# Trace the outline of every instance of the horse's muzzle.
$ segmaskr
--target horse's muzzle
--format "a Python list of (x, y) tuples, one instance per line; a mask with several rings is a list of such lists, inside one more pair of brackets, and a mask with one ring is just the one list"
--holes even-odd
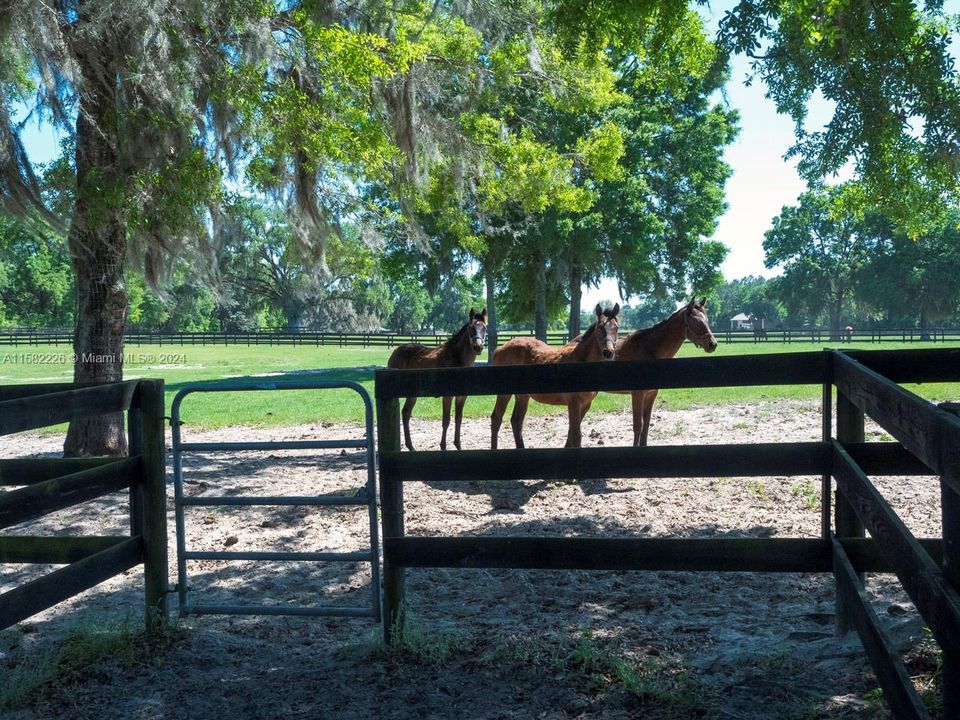
[(707, 353), (711, 353), (713, 352), (717, 349), (718, 345), (716, 341), (715, 341), (711, 343), (706, 347), (704, 349)]
[(483, 350), (483, 344), (481, 343), (473, 343), (472, 346), (473, 351), (478, 354), (482, 352)]
[(604, 349), (602, 352), (604, 359), (608, 360), (613, 359), (614, 355), (614, 351), (608, 349)]

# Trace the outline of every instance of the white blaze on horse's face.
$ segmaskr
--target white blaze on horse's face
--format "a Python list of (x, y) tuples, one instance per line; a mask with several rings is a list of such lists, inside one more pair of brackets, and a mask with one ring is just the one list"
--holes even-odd
[(705, 310), (705, 300), (697, 304), (695, 300), (688, 305), (685, 320), (685, 336), (698, 347), (709, 353), (715, 352), (717, 346), (717, 342), (711, 330)]

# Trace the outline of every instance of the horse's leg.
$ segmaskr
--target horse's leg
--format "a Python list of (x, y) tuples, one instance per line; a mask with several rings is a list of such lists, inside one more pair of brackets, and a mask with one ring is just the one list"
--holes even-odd
[(640, 446), (646, 446), (650, 425), (650, 420), (653, 407), (659, 390), (650, 390), (645, 393), (643, 411), (643, 424), (640, 442)]
[(581, 395), (580, 408), (580, 412), (581, 428), (582, 426), (582, 422), (592, 405), (592, 403), (597, 396), (597, 393), (586, 393)]
[(402, 411), (403, 428), (404, 434), (405, 444), (408, 450), (412, 451), (414, 450), (411, 439), (409, 426), (412, 413), (412, 411), (417, 401), (417, 397), (408, 397), (405, 401)]
[(596, 393), (586, 393), (581, 396), (581, 422), (591, 407), (593, 402), (597, 395)]
[(516, 395), (514, 407), (511, 417), (511, 424), (517, 449), (525, 447), (522, 435), (522, 426), (530, 399), (530, 395)]
[(568, 402), (568, 436), (565, 445), (566, 448), (580, 448), (582, 439), (581, 428), (582, 415), (581, 412), (582, 407), (580, 397), (575, 394)]
[(446, 450), (446, 440), (447, 432), (450, 421), (450, 413), (452, 397), (448, 396), (444, 396), (442, 399), (442, 431), (440, 445), (441, 450)]
[(640, 446), (643, 428), (643, 412), (645, 391), (636, 391), (631, 394), (632, 406), (633, 431), (634, 435), (633, 446)]
[(510, 395), (498, 395), (494, 409), (491, 415), (491, 449), (497, 449), (498, 445), (498, 435), (502, 422), (503, 416), (510, 399)]
[(461, 449), (461, 426), (466, 396), (457, 396), (455, 406), (455, 422), (454, 445), (458, 451)]

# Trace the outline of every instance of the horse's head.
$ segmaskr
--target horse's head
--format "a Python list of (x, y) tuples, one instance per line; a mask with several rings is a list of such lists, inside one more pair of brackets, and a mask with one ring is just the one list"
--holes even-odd
[(467, 330), (466, 334), (470, 344), (471, 351), (476, 354), (480, 354), (483, 350), (486, 338), (486, 322), (487, 314), (486, 307), (478, 313), (471, 308), (470, 310)]
[(684, 336), (698, 347), (710, 354), (717, 349), (717, 342), (711, 330), (705, 308), (705, 298), (698, 303), (694, 298), (684, 310)]
[(600, 353), (604, 360), (612, 360), (615, 354), (618, 338), (620, 305), (616, 304), (612, 309), (605, 309), (598, 303), (595, 309), (597, 317), (595, 333)]

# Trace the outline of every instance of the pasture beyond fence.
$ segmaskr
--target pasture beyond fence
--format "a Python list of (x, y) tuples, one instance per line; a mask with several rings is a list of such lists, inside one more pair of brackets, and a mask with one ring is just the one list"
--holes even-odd
[[(944, 717), (960, 718), (960, 418), (899, 387), (896, 383), (960, 381), (960, 349), (915, 351), (831, 351), (752, 356), (675, 359), (616, 364), (615, 373), (607, 363), (396, 371), (380, 370), (375, 375), (382, 512), (384, 634), (388, 642), (403, 636), (406, 567), (782, 572), (832, 573), (836, 582), (838, 631), (856, 629), (891, 708), (897, 718), (929, 718), (889, 637), (881, 627), (863, 585), (864, 572), (895, 572), (943, 652)], [(821, 476), (821, 532), (819, 538), (657, 538), (409, 536), (404, 533), (404, 483), (425, 482), (633, 478), (807, 476)], [(416, 396), (490, 395), (813, 383), (823, 387), (822, 441), (740, 445), (629, 447), (442, 452), (400, 452), (400, 398)], [(939, 475), (942, 499), (942, 538), (915, 538), (869, 479), (869, 475)], [(864, 442), (865, 413), (883, 427), (897, 442)], [(833, 388), (836, 392), (836, 430), (833, 424)]]
[(118, 491), (129, 489), (129, 536), (64, 536), (0, 535), (0, 563), (58, 564), (62, 567), (0, 595), (0, 630), (9, 626), (140, 564), (144, 565), (145, 615), (148, 636), (160, 631), (166, 619), (166, 595), (168, 587), (164, 443), (164, 381), (140, 380), (123, 382), (0, 386), (0, 436), (108, 413), (128, 412), (128, 458), (0, 459), (0, 486), (23, 486), (0, 494), (0, 528), (5, 529)]
[[(450, 333), (422, 333), (416, 334), (261, 331), (257, 332), (147, 332), (127, 331), (124, 338), (127, 347), (151, 346), (170, 347), (202, 346), (277, 346), (390, 348), (409, 343), (419, 343), (429, 346), (439, 346), (449, 338)], [(846, 341), (846, 336), (824, 329), (766, 329), (762, 335), (751, 330), (714, 330), (715, 338), (724, 343), (813, 343)], [(855, 329), (851, 339), (857, 343), (926, 342), (960, 343), (960, 328), (887, 328), (883, 329)], [(64, 329), (19, 329), (15, 331), (0, 332), (0, 346), (23, 347), (48, 345), (72, 347), (74, 332)], [(498, 345), (517, 337), (532, 337), (534, 332), (523, 330), (499, 330), (496, 335)], [(566, 331), (547, 332), (546, 343), (561, 346), (569, 340)], [(631, 330), (624, 328), (619, 332), (624, 338)]]

